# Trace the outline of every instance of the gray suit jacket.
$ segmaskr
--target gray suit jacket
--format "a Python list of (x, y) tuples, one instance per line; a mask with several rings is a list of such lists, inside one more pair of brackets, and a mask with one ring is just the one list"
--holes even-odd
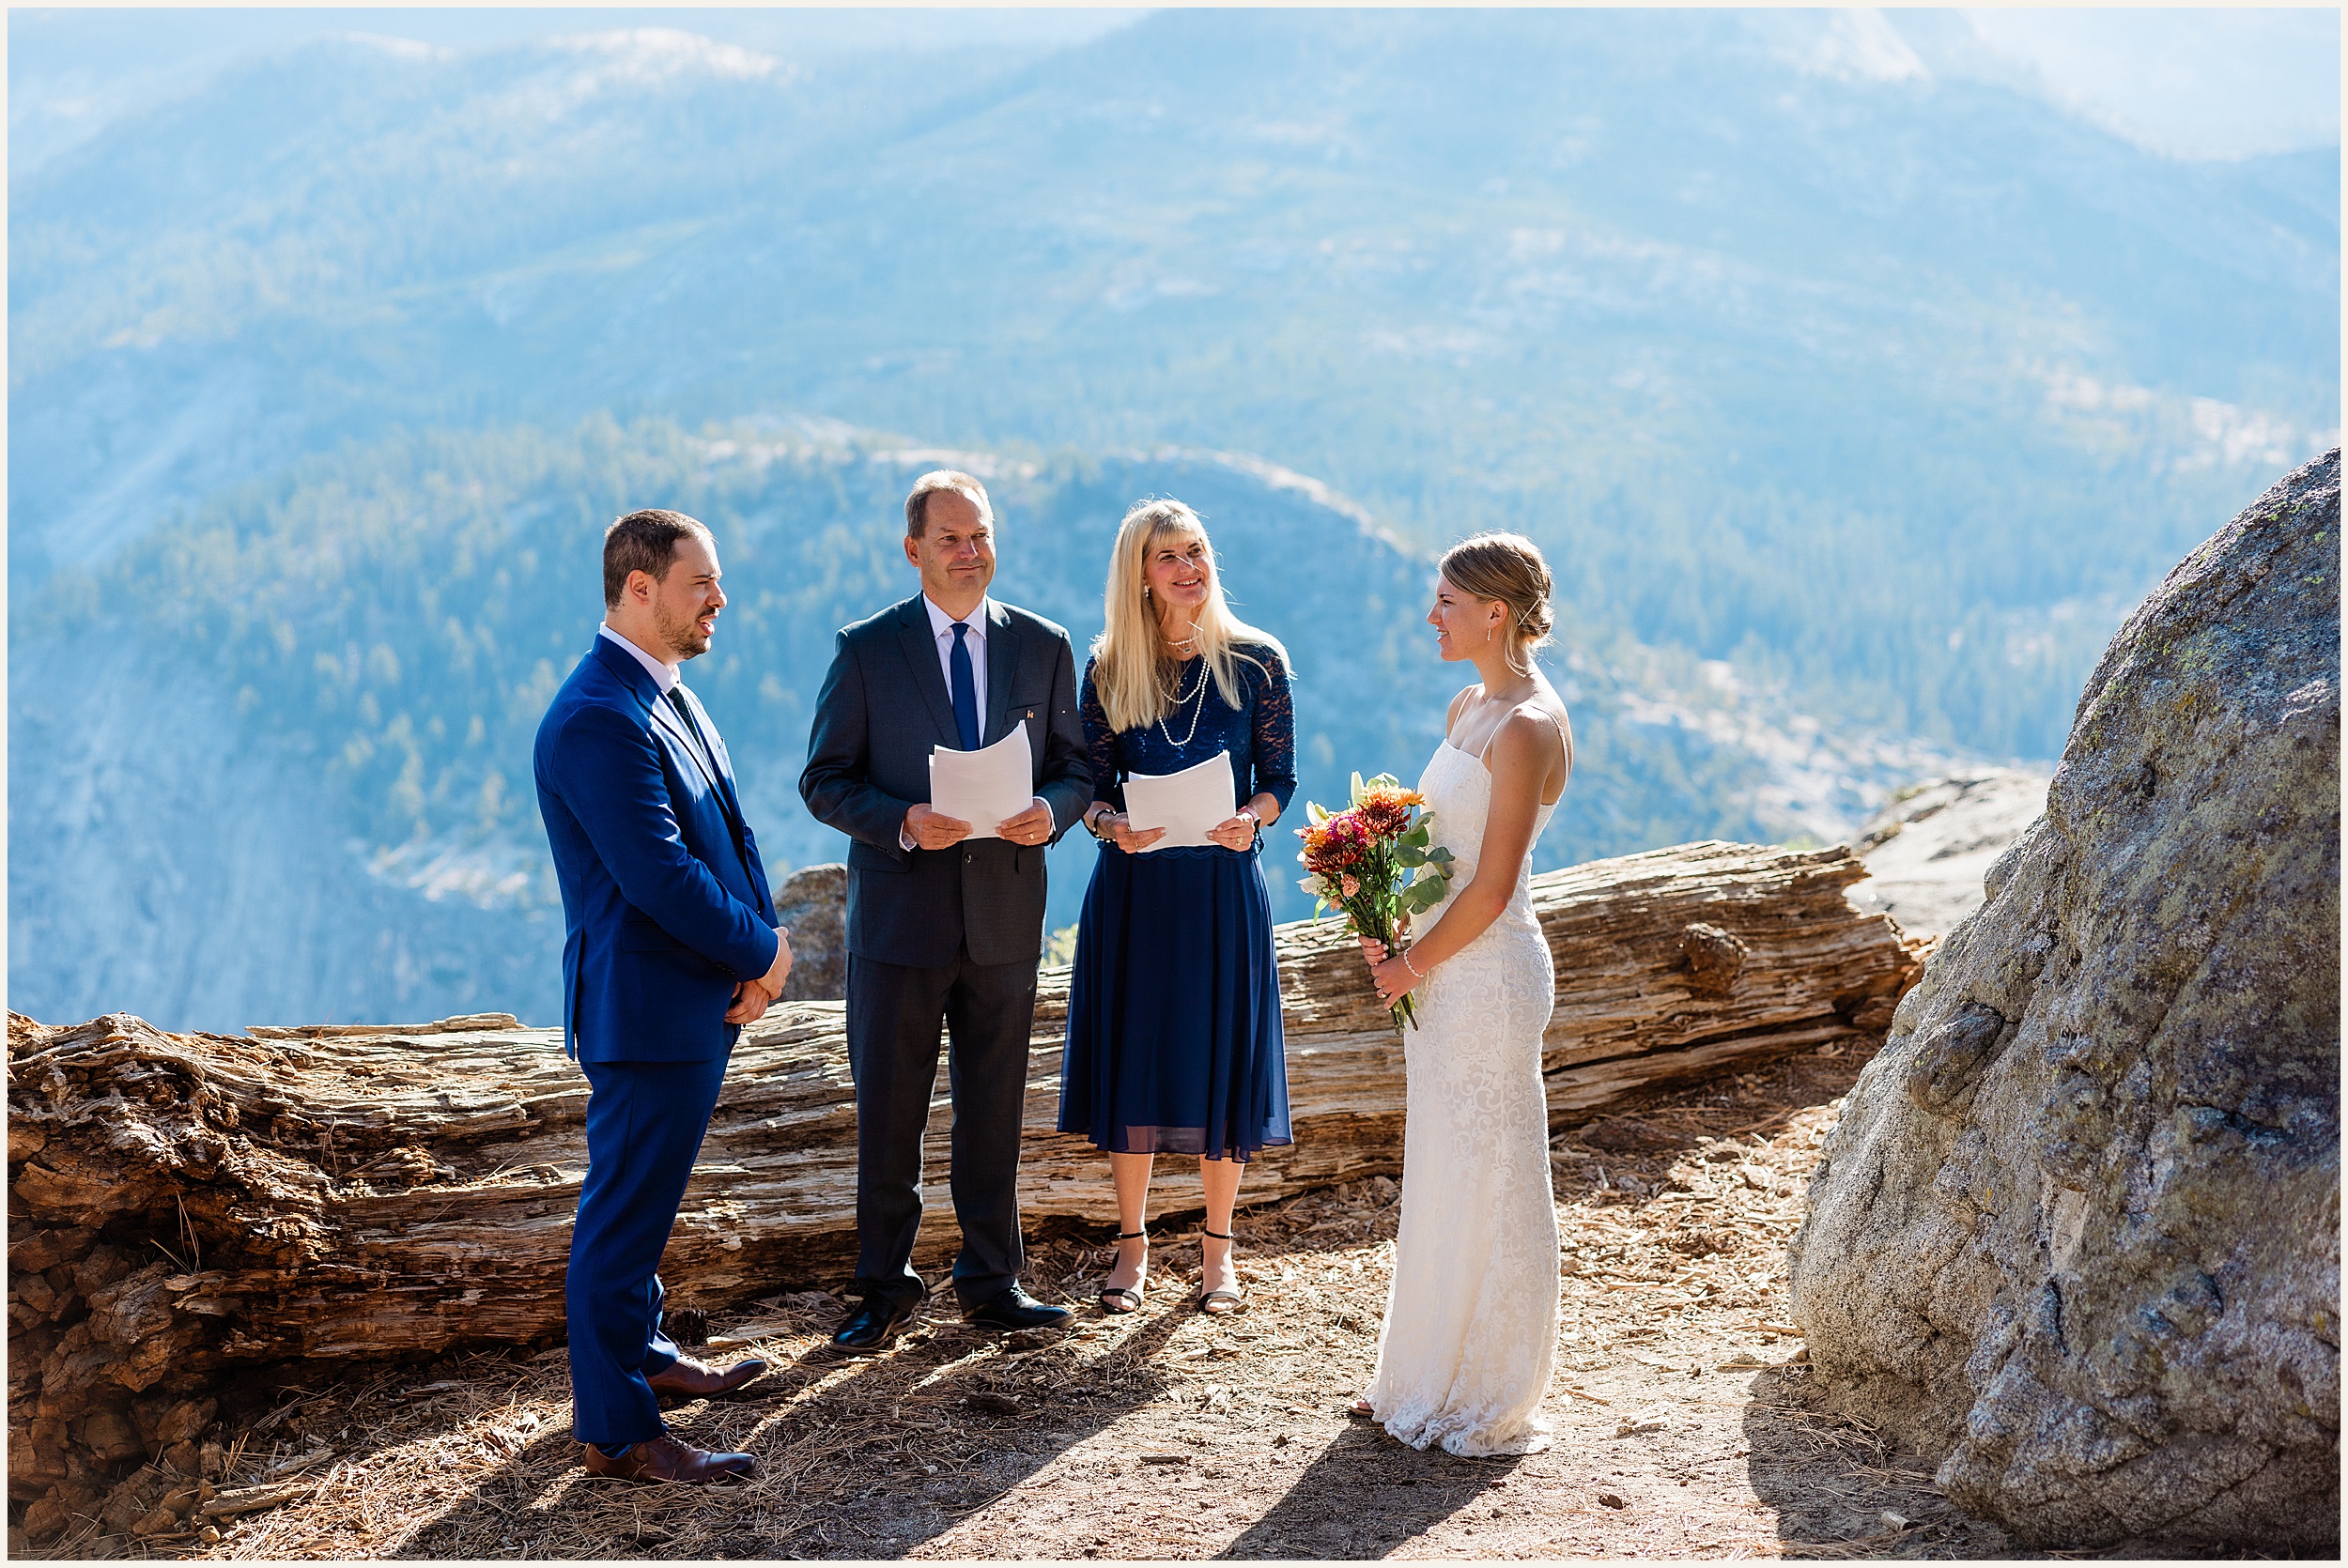
[[(898, 838), (908, 807), (928, 800), (931, 747), (959, 744), (951, 705), (921, 597), (918, 595), (838, 633), (835, 655), (817, 702), (800, 792), (812, 816), (849, 836), (847, 940), (850, 954), (907, 967), (949, 966), (965, 945), (973, 961), (992, 964), (1040, 960), (1046, 891), (1045, 846), (1019, 847), (998, 838), (966, 840), (944, 851), (904, 851)], [(1075, 822), (1092, 794), (1091, 770), (1078, 713), (1073, 649), (1064, 628), (1021, 609), (990, 600), (982, 744), (993, 744), (1024, 723), (1034, 760), (1034, 793), (1051, 805), (1057, 837)]]

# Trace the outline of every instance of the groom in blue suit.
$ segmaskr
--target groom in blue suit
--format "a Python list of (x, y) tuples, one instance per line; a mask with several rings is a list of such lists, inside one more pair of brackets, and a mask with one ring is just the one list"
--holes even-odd
[(536, 788), (564, 905), (564, 1039), (592, 1086), (586, 1115), (589, 1165), (579, 1200), (565, 1288), (576, 1435), (589, 1473), (634, 1480), (703, 1482), (755, 1469), (749, 1454), (707, 1453), (669, 1437), (657, 1410), (660, 1394), (703, 1397), (736, 1389), (765, 1370), (755, 1359), (720, 1371), (682, 1356), (661, 1328), (662, 1288), (656, 1273), (739, 1030), (780, 996), (792, 958), (720, 738), (705, 710), (680, 681), (682, 663), (706, 651), (724, 600), (714, 541), (703, 525), (676, 512), (636, 511), (610, 526), (602, 548), (607, 620), (545, 715), (533, 748)]

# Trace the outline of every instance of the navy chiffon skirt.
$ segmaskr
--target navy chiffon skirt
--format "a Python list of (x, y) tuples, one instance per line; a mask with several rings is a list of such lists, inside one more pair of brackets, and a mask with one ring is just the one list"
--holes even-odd
[(1132, 854), (1104, 845), (1083, 907), (1073, 973), (1058, 1126), (1112, 1153), (1181, 1153), (1245, 1161), (1263, 1147), (1291, 1143), (1277, 979), (1267, 889), (1257, 853), (1205, 846)]

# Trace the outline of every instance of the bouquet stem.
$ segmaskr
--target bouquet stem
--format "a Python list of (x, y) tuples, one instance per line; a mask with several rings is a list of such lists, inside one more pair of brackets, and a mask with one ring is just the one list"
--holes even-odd
[[(1383, 944), (1391, 957), (1399, 953), (1398, 922), (1388, 905), (1390, 900), (1366, 897), (1342, 902), (1349, 923), (1356, 932)], [(1389, 1007), (1390, 1016), (1398, 1028), (1415, 1028), (1414, 995), (1405, 991)]]

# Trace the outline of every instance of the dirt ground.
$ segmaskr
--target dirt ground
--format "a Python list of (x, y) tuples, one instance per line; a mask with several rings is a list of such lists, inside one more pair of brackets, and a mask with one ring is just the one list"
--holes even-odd
[(1860, 1059), (1818, 1053), (1577, 1130), (1552, 1145), (1565, 1272), (1558, 1372), (1546, 1405), (1555, 1446), (1522, 1459), (1466, 1460), (1414, 1451), (1346, 1411), (1373, 1362), (1398, 1214), (1395, 1184), (1379, 1179), (1243, 1213), (1240, 1231), (1249, 1311), (1218, 1320), (1192, 1310), (1198, 1260), (1195, 1219), (1154, 1224), (1153, 1277), (1143, 1311), (1110, 1319), (1093, 1310), (1109, 1229), (1031, 1238), (1030, 1288), (1080, 1310), (1073, 1332), (1007, 1338), (964, 1327), (942, 1301), (880, 1356), (839, 1357), (826, 1340), (844, 1303), (817, 1290), (789, 1294), (710, 1324), (713, 1360), (752, 1346), (776, 1369), (729, 1400), (681, 1405), (669, 1420), (688, 1441), (756, 1453), (761, 1479), (710, 1489), (642, 1487), (586, 1478), (569, 1437), (565, 1354), (472, 1357), (348, 1384), (294, 1389), (242, 1438), (228, 1487), (282, 1482), (290, 1499), (220, 1524), (220, 1538), (102, 1536), (94, 1521), (50, 1550), (60, 1556), (552, 1558), (1101, 1558), (2005, 1557), (2029, 1554), (1936, 1496), (1927, 1470), (1866, 1430), (1819, 1410), (1785, 1303), (1785, 1246), (1800, 1216), (1800, 1186)]

